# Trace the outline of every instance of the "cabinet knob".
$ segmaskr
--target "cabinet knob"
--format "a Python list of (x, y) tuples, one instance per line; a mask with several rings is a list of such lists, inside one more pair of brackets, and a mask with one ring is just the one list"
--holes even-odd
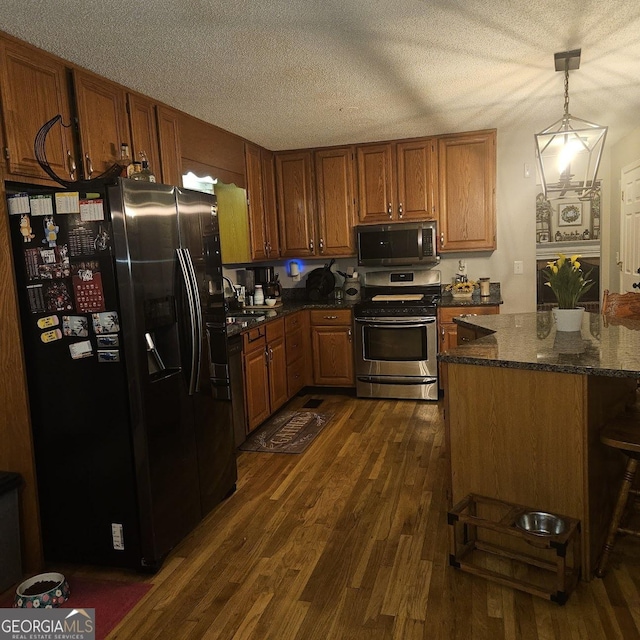
[(74, 158), (71, 154), (70, 150), (67, 149), (67, 163), (69, 175), (71, 180), (75, 180), (75, 175), (77, 168)]
[(440, 243), (441, 247), (444, 247), (444, 234), (445, 233), (441, 232), (440, 237)]
[(92, 163), (88, 154), (89, 153), (85, 154), (85, 159), (86, 171), (88, 178), (90, 178), (93, 172), (93, 170)]
[(391, 202), (389, 202), (387, 208), (388, 217), (391, 219), (392, 217), (392, 206)]
[(352, 342), (352, 330), (350, 327), (348, 330), (348, 334), (349, 342)]
[(398, 210), (399, 212), (399, 218), (403, 219), (403, 205), (400, 201)]
[(320, 238), (319, 243), (319, 249), (320, 253), (323, 253), (324, 249), (324, 243), (323, 238)]
[(313, 239), (310, 239), (309, 242), (309, 247), (310, 253), (313, 253), (314, 251), (314, 243)]

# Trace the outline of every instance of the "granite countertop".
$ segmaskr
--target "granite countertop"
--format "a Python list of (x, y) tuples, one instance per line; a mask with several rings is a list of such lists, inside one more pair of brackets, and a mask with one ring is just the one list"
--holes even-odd
[(640, 377), (640, 321), (609, 321), (606, 325), (601, 314), (584, 313), (581, 331), (573, 333), (556, 332), (551, 310), (534, 313), (490, 315), (456, 318), (455, 323), (474, 329), (479, 328), (492, 333), (438, 355), (438, 360), (443, 362), (593, 375), (602, 375), (616, 377)]
[(471, 298), (460, 299), (460, 298), (454, 299), (451, 293), (445, 290), (445, 286), (442, 287), (441, 296), (437, 306), (442, 307), (457, 307), (480, 306), (491, 306), (503, 304), (500, 287), (500, 284), (491, 282), (490, 285), (490, 295), (487, 297), (480, 297), (479, 288), (476, 287)]
[[(227, 324), (226, 331), (228, 337), (237, 335), (246, 330), (257, 326), (265, 322), (290, 315), (300, 310), (309, 309), (352, 309), (355, 304), (354, 302), (338, 301), (330, 300), (332, 301), (320, 302), (285, 301), (282, 306), (259, 310), (265, 314), (263, 315), (256, 314), (256, 318), (247, 318), (245, 322)], [(252, 312), (251, 308), (243, 310), (231, 310), (227, 312), (227, 317), (233, 317), (243, 313)]]

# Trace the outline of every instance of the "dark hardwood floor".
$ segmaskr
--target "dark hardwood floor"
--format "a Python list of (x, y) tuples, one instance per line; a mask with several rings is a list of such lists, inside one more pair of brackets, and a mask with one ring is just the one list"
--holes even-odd
[(444, 435), (440, 404), (408, 401), (363, 400), (344, 395), (315, 395), (296, 397), (289, 406), (298, 408), (310, 397), (325, 399), (317, 411), (335, 413), (331, 423), (302, 455), (240, 452), (238, 460), (239, 476), (237, 492), (220, 506), (168, 557), (162, 569), (154, 576), (90, 568), (69, 568), (67, 573), (154, 583), (149, 593), (110, 635), (111, 639), (239, 639), (308, 640), (378, 638), (445, 640), (455, 639), (600, 640), (640, 638), (640, 541), (623, 540), (615, 547), (607, 577), (580, 583), (564, 607), (449, 568)]

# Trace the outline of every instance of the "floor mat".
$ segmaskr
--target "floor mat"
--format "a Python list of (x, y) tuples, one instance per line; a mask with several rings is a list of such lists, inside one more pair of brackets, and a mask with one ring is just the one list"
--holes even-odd
[(302, 453), (329, 422), (333, 414), (324, 414), (311, 411), (282, 411), (273, 417), (255, 433), (248, 438), (239, 448), (245, 451), (267, 452), (274, 453)]

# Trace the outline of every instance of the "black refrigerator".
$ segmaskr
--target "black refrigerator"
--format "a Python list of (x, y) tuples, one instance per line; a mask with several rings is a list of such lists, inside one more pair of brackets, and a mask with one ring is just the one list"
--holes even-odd
[(157, 569), (168, 552), (214, 507), (234, 491), (237, 477), (230, 395), (220, 246), (216, 197), (167, 185), (121, 179), (90, 186), (91, 192), (7, 185), (8, 205), (27, 374), (45, 560)]

